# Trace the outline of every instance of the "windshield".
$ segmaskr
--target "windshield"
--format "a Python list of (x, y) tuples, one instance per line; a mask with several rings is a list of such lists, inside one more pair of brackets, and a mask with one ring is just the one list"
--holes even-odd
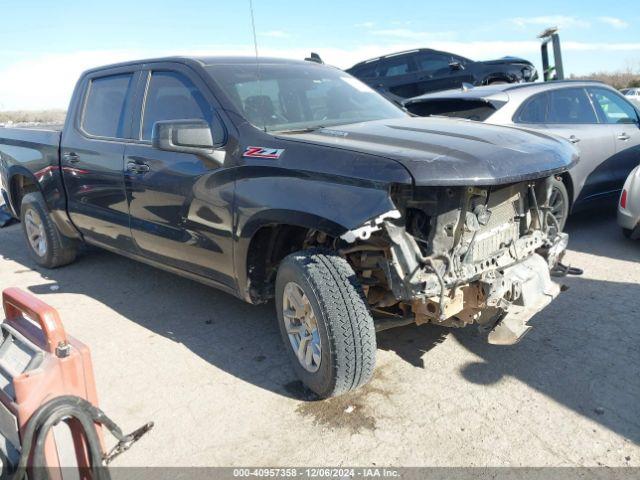
[(358, 122), (403, 117), (407, 114), (357, 79), (338, 69), (314, 64), (262, 64), (258, 67), (254, 64), (247, 65), (216, 65), (207, 67), (210, 74), (230, 98), (238, 110), (250, 123), (266, 131), (279, 131), (306, 130)]

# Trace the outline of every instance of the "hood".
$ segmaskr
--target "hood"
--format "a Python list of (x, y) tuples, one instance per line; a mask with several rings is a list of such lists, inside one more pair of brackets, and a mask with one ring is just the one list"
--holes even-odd
[(408, 117), (398, 119), (374, 121), (320, 129), (309, 133), (280, 134), (280, 138), (344, 149), (387, 158), (401, 163), (409, 172), (417, 186), (497, 185), (545, 177), (566, 170), (578, 160), (577, 150), (567, 141), (535, 132), (469, 121), (436, 117)]
[(524, 64), (532, 66), (532, 62), (522, 58), (516, 57), (507, 56), (499, 59), (492, 60), (482, 61), (482, 63), (490, 65), (509, 64)]

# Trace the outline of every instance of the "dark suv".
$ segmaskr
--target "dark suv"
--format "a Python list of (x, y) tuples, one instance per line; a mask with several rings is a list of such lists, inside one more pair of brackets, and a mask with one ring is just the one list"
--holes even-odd
[(510, 57), (489, 61), (474, 61), (455, 54), (429, 49), (416, 49), (375, 58), (359, 63), (346, 71), (352, 75), (360, 79), (392, 100), (413, 97), (424, 93), (461, 87), (464, 82), (474, 85), (483, 85), (535, 81), (538, 77), (537, 71), (531, 62), (523, 59)]

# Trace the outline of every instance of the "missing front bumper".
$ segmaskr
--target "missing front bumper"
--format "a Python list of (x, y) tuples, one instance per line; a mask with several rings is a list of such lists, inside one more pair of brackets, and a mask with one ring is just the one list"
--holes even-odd
[(502, 278), (516, 287), (520, 291), (519, 297), (508, 305), (504, 305), (503, 313), (496, 324), (490, 331), (488, 337), (488, 343), (498, 345), (511, 345), (519, 342), (532, 327), (526, 323), (536, 314), (546, 307), (560, 292), (560, 286), (551, 280), (547, 262), (539, 255), (535, 254), (527, 259), (505, 270)]

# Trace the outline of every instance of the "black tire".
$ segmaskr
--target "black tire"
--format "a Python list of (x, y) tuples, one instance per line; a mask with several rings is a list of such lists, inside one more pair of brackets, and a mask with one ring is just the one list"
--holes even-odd
[(551, 212), (558, 222), (561, 231), (564, 230), (570, 209), (570, 201), (567, 189), (564, 183), (559, 178), (553, 178), (551, 182), (551, 186), (550, 207), (552, 208)]
[[(33, 259), (41, 266), (48, 268), (54, 268), (69, 264), (75, 260), (77, 252), (77, 242), (62, 235), (57, 228), (51, 219), (43, 197), (40, 193), (28, 193), (22, 199), (20, 214), (23, 232), (28, 249)], [(40, 251), (35, 248), (29, 238), (28, 215), (32, 219), (38, 218), (42, 225), (44, 234), (44, 248)]]
[[(371, 379), (375, 366), (376, 342), (374, 323), (354, 272), (346, 260), (329, 251), (312, 249), (291, 254), (282, 261), (278, 271), (276, 283), (276, 304), (280, 329), (284, 343), (298, 376), (307, 387), (322, 398), (342, 395), (363, 385)], [(321, 346), (320, 362), (317, 371), (310, 372), (302, 366), (295, 353), (286, 330), (283, 309), (285, 287), (290, 281), (298, 285), (308, 300), (317, 322)]]
[(622, 228), (622, 232), (624, 236), (625, 237), (629, 239), (631, 239), (631, 238), (633, 231), (630, 229)]

